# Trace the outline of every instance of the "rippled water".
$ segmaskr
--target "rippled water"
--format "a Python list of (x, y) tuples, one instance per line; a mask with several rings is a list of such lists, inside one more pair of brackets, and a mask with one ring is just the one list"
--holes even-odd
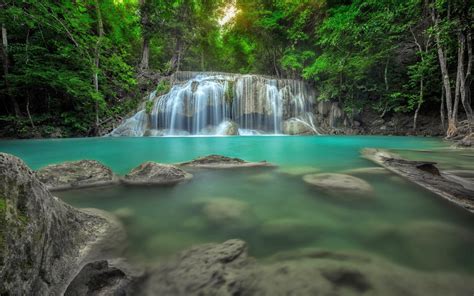
[[(270, 137), (120, 138), (9, 141), (0, 141), (0, 151), (12, 153), (22, 158), (34, 169), (51, 163), (81, 159), (97, 159), (108, 165), (118, 174), (124, 174), (143, 161), (152, 160), (165, 163), (178, 162), (209, 154), (222, 154), (254, 161), (267, 160), (280, 166), (276, 169), (201, 170), (192, 172), (195, 176), (190, 182), (172, 187), (110, 187), (55, 193), (67, 202), (78, 207), (94, 207), (118, 213), (125, 225), (129, 238), (128, 257), (140, 262), (159, 260), (194, 244), (223, 241), (230, 238), (240, 238), (249, 242), (250, 254), (257, 257), (268, 257), (278, 252), (307, 248), (370, 252), (400, 264), (423, 270), (450, 271), (474, 274), (474, 216), (436, 196), (389, 173), (373, 174), (352, 174), (369, 182), (375, 189), (374, 197), (361, 197), (354, 194), (329, 195), (302, 182), (302, 175), (309, 172), (343, 172), (357, 168), (376, 167), (373, 163), (360, 157), (358, 152), (365, 147), (393, 148), (408, 155), (432, 155), (444, 150), (446, 145), (438, 139), (406, 137)], [(444, 164), (452, 163), (458, 156), (451, 154)], [(465, 163), (465, 155), (459, 153), (460, 161)], [(411, 149), (430, 151), (413, 153)]]

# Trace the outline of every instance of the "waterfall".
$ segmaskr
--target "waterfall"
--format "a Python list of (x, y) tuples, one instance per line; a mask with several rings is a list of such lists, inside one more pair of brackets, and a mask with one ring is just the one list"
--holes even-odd
[(259, 75), (247, 75), (213, 72), (177, 72), (171, 78), (173, 85), (170, 91), (166, 94), (157, 96), (156, 93), (151, 93), (148, 100), (152, 101), (153, 107), (147, 112), (144, 108), (128, 119), (109, 134), (113, 136), (201, 135), (270, 134), (280, 134), (285, 133), (285, 121), (292, 120), (294, 128), (295, 119), (315, 131), (314, 122), (306, 122), (307, 113), (312, 113), (315, 97), (314, 90), (302, 81), (287, 79), (278, 79), (271, 77)]

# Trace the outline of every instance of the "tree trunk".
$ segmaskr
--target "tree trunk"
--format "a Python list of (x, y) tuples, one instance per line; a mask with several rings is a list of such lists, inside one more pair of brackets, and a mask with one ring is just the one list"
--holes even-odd
[[(446, 105), (448, 120), (447, 136), (450, 137), (455, 135), (457, 131), (457, 123), (453, 111), (453, 100), (451, 91), (451, 87), (448, 69), (447, 63), (447, 59), (446, 54), (441, 41), (439, 32), (435, 32), (434, 36), (436, 41), (438, 57), (441, 71), (444, 90), (445, 91)], [(439, 25), (439, 17), (436, 13), (434, 8), (430, 9), (433, 22), (436, 27)]]
[(415, 111), (413, 122), (413, 130), (416, 131), (417, 126), (417, 122), (418, 114), (421, 108), (422, 102), (423, 104), (424, 90), (424, 82), (423, 78), (421, 78), (420, 83), (420, 90), (418, 103), (417, 107)]
[(201, 71), (205, 71), (205, 64), (204, 53), (204, 49), (202, 49), (201, 52)]
[(183, 46), (181, 38), (178, 35), (180, 34), (177, 32), (174, 34), (178, 37), (176, 37), (176, 41), (175, 50), (172, 57), (170, 61), (170, 65), (169, 74), (173, 73), (174, 72), (179, 71), (180, 67), (181, 59), (183, 48)]
[(14, 111), (14, 114), (20, 118), (21, 114), (18, 102), (10, 95), (10, 91), (8, 79), (9, 67), (8, 51), (8, 47), (7, 30), (4, 25), (3, 23), (2, 26), (2, 51), (3, 67), (4, 77), (5, 89), (6, 97), (9, 98)]
[(278, 67), (276, 59), (276, 49), (273, 49), (273, 66), (274, 64), (275, 75), (279, 78), (281, 77), (280, 72), (278, 68)]
[(26, 107), (27, 114), (31, 125), (34, 130), (35, 126), (31, 116), (29, 107), (30, 101), (30, 96), (28, 92), (27, 96), (27, 100)]
[[(94, 67), (95, 65), (93, 79), (94, 85), (94, 89), (97, 94), (99, 94), (99, 82), (98, 78), (100, 63), (100, 47), (101, 43), (104, 33), (102, 17), (100, 8), (98, 0), (95, 0), (95, 7), (96, 11), (97, 23), (98, 38), (96, 44), (94, 55)], [(96, 98), (95, 107), (95, 135), (99, 134), (98, 133), (100, 119), (99, 116), (99, 103), (98, 98)]]
[(149, 25), (149, 20), (148, 9), (147, 5), (146, 0), (141, 0), (139, 1), (140, 5), (140, 17), (141, 17), (140, 21), (142, 28), (143, 41), (142, 46), (142, 51), (141, 60), (139, 66), (140, 70), (147, 70), (149, 67), (149, 46), (150, 38), (149, 34), (150, 34), (147, 29)]
[(457, 122), (459, 105), (461, 94), (461, 81), (464, 80), (464, 40), (462, 36), (462, 33), (458, 33), (458, 46), (457, 50), (458, 58), (457, 62), (456, 81), (454, 93), (455, 95), (454, 100), (453, 115), (455, 122)]
[(467, 56), (468, 54), (467, 62), (466, 71), (467, 72), (463, 73), (460, 85), (460, 94), (462, 103), (464, 108), (466, 112), (468, 123), (469, 128), (469, 132), (473, 132), (472, 131), (473, 111), (471, 105), (470, 89), (471, 83), (471, 77), (473, 57), (472, 46), (472, 37), (470, 29), (465, 37), (463, 34), (464, 42), (467, 46)]
[(144, 37), (143, 40), (142, 52), (142, 56), (140, 64), (140, 69), (145, 70), (147, 70), (149, 67), (149, 39), (148, 37)]
[(445, 131), (446, 127), (445, 122), (445, 100), (444, 95), (445, 97), (444, 88), (442, 85), (441, 94), (441, 98), (440, 111), (441, 123), (443, 131)]

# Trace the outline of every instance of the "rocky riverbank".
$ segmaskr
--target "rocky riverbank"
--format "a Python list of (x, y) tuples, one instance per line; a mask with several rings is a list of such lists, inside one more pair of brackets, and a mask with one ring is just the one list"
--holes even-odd
[[(50, 194), (47, 188), (36, 177), (41, 174), (32, 172), (19, 158), (0, 153), (0, 221), (7, 226), (0, 229), (0, 294), (73, 295), (232, 295), (399, 295), (468, 295), (474, 288), (470, 274), (422, 271), (404, 267), (363, 252), (308, 248), (276, 253), (263, 259), (252, 258), (244, 241), (236, 239), (227, 241), (193, 246), (163, 261), (145, 266), (132, 265), (119, 258), (125, 239), (120, 225), (111, 215), (93, 210), (77, 210), (65, 204)], [(312, 168), (302, 168), (298, 170), (276, 170), (277, 173), (295, 177), (307, 182), (308, 190), (333, 192), (337, 196), (349, 192), (360, 192), (361, 196), (370, 198), (373, 190), (364, 180), (348, 175), (385, 174), (377, 168), (361, 169), (334, 174), (322, 173)], [(226, 165), (248, 168), (249, 161), (212, 155), (175, 166), (146, 163), (132, 170), (129, 178), (140, 185), (142, 181), (163, 184), (163, 178), (170, 177), (174, 183), (186, 179), (186, 167), (208, 170)], [(192, 206), (204, 216), (208, 223), (220, 227), (255, 227), (256, 216), (251, 207), (237, 199), (222, 197), (200, 200)], [(319, 230), (296, 220), (270, 220), (261, 225), (262, 237), (271, 241), (275, 237), (295, 242)], [(473, 241), (469, 231), (441, 223), (419, 225), (419, 235), (431, 235), (444, 231), (463, 238), (468, 242)], [(403, 230), (382, 227), (377, 232), (367, 234), (367, 243), (374, 244), (387, 235), (414, 235)], [(66, 180), (87, 180), (88, 175), (60, 164), (58, 170)], [(114, 176), (107, 168), (97, 163), (88, 162), (94, 169), (101, 168), (99, 176)], [(412, 240), (425, 242), (424, 236), (419, 241), (415, 239), (403, 239), (401, 243), (410, 244)], [(83, 162), (74, 162), (75, 167), (86, 168)], [(69, 170), (75, 178), (65, 176)], [(263, 162), (257, 163), (267, 167), (268, 163)], [(52, 177), (44, 180), (58, 180)]]

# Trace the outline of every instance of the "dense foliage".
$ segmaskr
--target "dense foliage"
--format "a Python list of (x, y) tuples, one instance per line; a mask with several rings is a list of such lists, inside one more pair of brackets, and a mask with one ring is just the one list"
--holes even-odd
[[(268, 74), (286, 78), (305, 79), (317, 87), (319, 100), (339, 100), (351, 114), (368, 108), (381, 115), (397, 112), (414, 114), (414, 124), (422, 106), (429, 111), (440, 108), (449, 125), (448, 134), (455, 134), (459, 114), (472, 120), (471, 96), (472, 34), (474, 7), (472, 0), (238, 0), (233, 2), (218, 0), (51, 0), (2, 0), (1, 5), (3, 82), (1, 90), (0, 123), (10, 124), (17, 134), (32, 129), (47, 134), (59, 126), (73, 135), (97, 135), (102, 124), (125, 114), (135, 107), (143, 93), (139, 81), (149, 72), (165, 76), (178, 70), (219, 71)], [(224, 24), (221, 19), (232, 6), (238, 12)]]

